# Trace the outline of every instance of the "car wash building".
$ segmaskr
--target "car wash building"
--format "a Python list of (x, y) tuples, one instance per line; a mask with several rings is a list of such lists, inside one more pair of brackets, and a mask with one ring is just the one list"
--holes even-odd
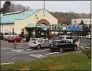
[(35, 36), (40, 37), (38, 36), (43, 36), (45, 35), (43, 34), (48, 35), (51, 28), (51, 25), (56, 24), (58, 24), (58, 19), (53, 16), (50, 12), (43, 8), (43, 9), (34, 10), (26, 11), (12, 12), (4, 14), (1, 16), (1, 26), (0, 24), (1, 28), (1, 32), (5, 33), (6, 32), (12, 32), (13, 29), (15, 33), (19, 34), (24, 33), (25, 34), (29, 34), (31, 36)]

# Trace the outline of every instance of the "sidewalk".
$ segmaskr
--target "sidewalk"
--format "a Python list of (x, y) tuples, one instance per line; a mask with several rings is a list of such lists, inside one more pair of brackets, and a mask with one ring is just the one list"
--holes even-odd
[(91, 47), (80, 46), (81, 49), (89, 48)]

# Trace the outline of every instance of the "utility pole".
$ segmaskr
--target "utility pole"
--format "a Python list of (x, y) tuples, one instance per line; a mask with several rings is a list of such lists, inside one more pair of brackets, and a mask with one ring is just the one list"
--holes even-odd
[(43, 14), (45, 17), (45, 0), (42, 2), (44, 2), (43, 5)]

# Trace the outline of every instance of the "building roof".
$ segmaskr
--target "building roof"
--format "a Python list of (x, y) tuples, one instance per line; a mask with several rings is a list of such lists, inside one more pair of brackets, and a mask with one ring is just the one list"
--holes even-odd
[(20, 12), (21, 11), (15, 12), (7, 13), (2, 16), (1, 17), (1, 24), (14, 23), (14, 20), (23, 19), (28, 18), (26, 17), (30, 16), (39, 11), (39, 9), (35, 9), (37, 10), (24, 11)]

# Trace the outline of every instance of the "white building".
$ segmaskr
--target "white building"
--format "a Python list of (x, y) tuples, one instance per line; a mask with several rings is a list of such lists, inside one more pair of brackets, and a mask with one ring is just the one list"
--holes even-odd
[(71, 24), (80, 24), (82, 20), (84, 23), (85, 24), (90, 25), (91, 23), (91, 19), (85, 18), (81, 18), (79, 19), (73, 19), (71, 20)]

